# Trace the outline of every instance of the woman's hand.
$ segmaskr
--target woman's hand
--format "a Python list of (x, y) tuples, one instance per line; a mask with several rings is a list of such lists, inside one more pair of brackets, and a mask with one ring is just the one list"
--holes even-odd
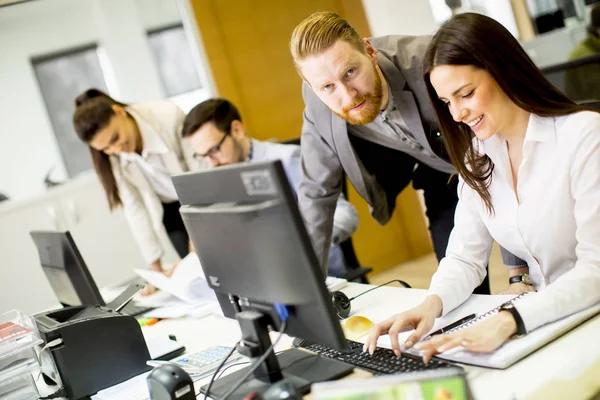
[(535, 292), (536, 290), (534, 286), (525, 284), (521, 282), (516, 283), (510, 284), (508, 288), (498, 294), (507, 295), (519, 295), (526, 292)]
[[(151, 268), (152, 270), (163, 273), (165, 276), (170, 277), (174, 271), (178, 264), (178, 262), (173, 263), (167, 270), (163, 270), (159, 260), (158, 262), (152, 263)], [(153, 285), (147, 283), (140, 293), (141, 296), (148, 296), (155, 293), (158, 289)]]
[(393, 316), (382, 322), (377, 324), (371, 331), (363, 349), (371, 354), (375, 351), (378, 337), (384, 334), (389, 334), (392, 348), (396, 356), (400, 356), (400, 346), (398, 342), (398, 334), (407, 331), (414, 329), (414, 333), (408, 337), (404, 344), (406, 349), (410, 348), (422, 338), (432, 328), (436, 318), (441, 315), (442, 309), (442, 302), (439, 296), (435, 295), (430, 295), (418, 306), (399, 314)]
[(158, 289), (153, 285), (150, 284), (146, 284), (144, 288), (141, 290), (140, 295), (143, 296), (148, 296), (155, 293)]
[(509, 312), (504, 311), (496, 314), (470, 327), (448, 334), (442, 334), (434, 336), (429, 340), (419, 343), (414, 347), (423, 350), (423, 360), (427, 363), (433, 355), (444, 352), (456, 347), (461, 346), (467, 350), (475, 352), (491, 352), (497, 349), (513, 335), (517, 330), (516, 323), (513, 317)]

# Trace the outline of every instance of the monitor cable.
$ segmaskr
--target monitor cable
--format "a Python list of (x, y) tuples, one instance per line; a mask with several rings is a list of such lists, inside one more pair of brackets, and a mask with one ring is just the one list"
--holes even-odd
[(207, 400), (207, 397), (211, 387), (216, 379), (216, 377), (221, 369), (229, 358), (233, 354), (236, 349), (236, 347), (240, 344), (241, 340), (238, 340), (227, 355), (227, 356), (223, 358), (223, 359), (216, 369), (210, 380), (206, 391), (204, 396), (204, 400)]

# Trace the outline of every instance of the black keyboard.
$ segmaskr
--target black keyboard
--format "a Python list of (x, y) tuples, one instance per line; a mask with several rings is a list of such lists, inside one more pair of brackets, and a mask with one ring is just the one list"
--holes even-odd
[(383, 348), (377, 348), (373, 355), (362, 351), (363, 345), (364, 344), (348, 340), (349, 351), (342, 352), (319, 344), (309, 344), (305, 348), (320, 355), (348, 363), (377, 375), (404, 373), (423, 371), (444, 368), (462, 368), (446, 362), (435, 359), (430, 360), (428, 364), (424, 363), (421, 358), (404, 352), (400, 358), (395, 355), (392, 350)]

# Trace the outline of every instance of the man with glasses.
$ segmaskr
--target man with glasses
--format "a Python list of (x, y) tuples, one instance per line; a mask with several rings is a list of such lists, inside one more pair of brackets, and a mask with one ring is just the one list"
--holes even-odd
[[(293, 189), (297, 191), (301, 176), (301, 165), (300, 146), (255, 140), (247, 136), (241, 117), (236, 107), (226, 99), (210, 99), (199, 104), (192, 109), (186, 117), (183, 124), (182, 134), (184, 138), (188, 138), (196, 157), (204, 167), (210, 168), (244, 162), (255, 162), (280, 160)], [(356, 230), (358, 223), (358, 217), (355, 208), (341, 195), (338, 199), (334, 217), (334, 224), (332, 244), (329, 255), (328, 275), (335, 276), (341, 275), (345, 270), (341, 249), (336, 245), (346, 239)]]

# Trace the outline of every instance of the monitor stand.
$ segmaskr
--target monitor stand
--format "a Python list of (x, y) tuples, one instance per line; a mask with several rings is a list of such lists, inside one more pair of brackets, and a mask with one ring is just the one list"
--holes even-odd
[[(263, 394), (274, 384), (284, 379), (300, 395), (308, 393), (312, 383), (338, 379), (353, 372), (354, 366), (339, 361), (323, 357), (301, 349), (290, 349), (276, 355), (272, 351), (265, 359), (237, 390), (227, 397), (233, 399), (242, 398), (251, 393)], [(255, 361), (262, 356), (271, 344), (268, 329), (270, 319), (267, 315), (254, 311), (241, 311), (236, 316), (242, 330), (242, 340), (237, 347), (238, 351)], [(222, 399), (229, 390), (241, 380), (250, 367), (246, 367), (215, 381), (211, 387), (208, 396), (214, 399)], [(206, 393), (208, 384), (201, 387), (202, 393)]]

